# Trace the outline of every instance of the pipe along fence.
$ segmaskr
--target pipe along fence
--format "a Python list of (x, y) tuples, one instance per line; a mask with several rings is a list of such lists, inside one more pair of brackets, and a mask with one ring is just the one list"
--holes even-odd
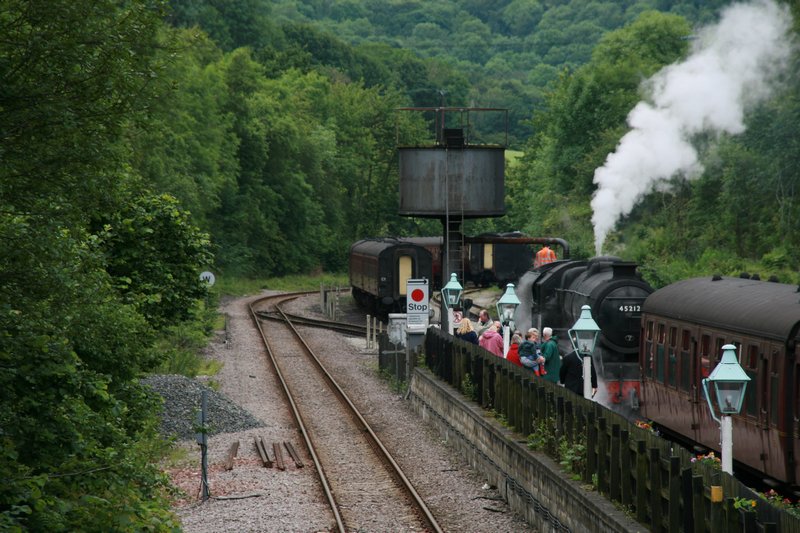
[(424, 363), (438, 378), (456, 388), (522, 435), (528, 436), (528, 441), (557, 459), (575, 478), (594, 485), (600, 494), (617, 503), (623, 510), (655, 532), (685, 532), (710, 533), (734, 531), (755, 532), (800, 533), (800, 518), (772, 504), (717, 467), (695, 460), (692, 453), (600, 405), (546, 380), (532, 376), (531, 372), (472, 344), (462, 341), (435, 328), (429, 328), (424, 339)]

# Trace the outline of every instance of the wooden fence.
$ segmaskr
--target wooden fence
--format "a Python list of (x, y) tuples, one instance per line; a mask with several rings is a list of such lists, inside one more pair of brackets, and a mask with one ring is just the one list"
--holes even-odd
[[(548, 424), (557, 438), (563, 437), (568, 446), (582, 441), (586, 446), (580, 474), (584, 483), (594, 483), (599, 492), (655, 532), (684, 532), (713, 533), (730, 531), (800, 533), (800, 519), (788, 512), (772, 505), (732, 477), (709, 465), (692, 461), (693, 455), (688, 451), (629, 421), (615, 412), (544, 379), (532, 376), (531, 372), (472, 344), (461, 341), (435, 328), (430, 328), (425, 338), (424, 351), (426, 366), (442, 380), (456, 388), (486, 409), (492, 410), (517, 432), (527, 436), (535, 432), (538, 424)], [(749, 506), (749, 500), (755, 501), (755, 507)]]

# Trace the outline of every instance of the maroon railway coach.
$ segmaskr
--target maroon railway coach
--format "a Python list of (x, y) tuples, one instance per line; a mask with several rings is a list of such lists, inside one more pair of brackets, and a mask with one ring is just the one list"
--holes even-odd
[(656, 291), (647, 298), (642, 308), (642, 333), (640, 337), (641, 414), (657, 424), (673, 437), (719, 451), (720, 434), (718, 425), (711, 417), (702, 384), (721, 358), (722, 345), (736, 344), (740, 364), (751, 380), (747, 386), (742, 412), (733, 418), (733, 456), (737, 466), (795, 488), (800, 478), (797, 459), (800, 452), (800, 395), (797, 390), (800, 377), (800, 296), (798, 286), (754, 279), (709, 276), (680, 281)]

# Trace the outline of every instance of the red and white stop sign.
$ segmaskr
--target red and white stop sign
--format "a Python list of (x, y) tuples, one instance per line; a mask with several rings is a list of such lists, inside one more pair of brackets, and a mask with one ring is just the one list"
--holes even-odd
[(430, 308), (429, 301), (429, 287), (427, 279), (407, 279), (407, 289), (406, 293), (408, 297), (406, 304), (407, 323), (409, 327), (416, 328), (427, 328)]

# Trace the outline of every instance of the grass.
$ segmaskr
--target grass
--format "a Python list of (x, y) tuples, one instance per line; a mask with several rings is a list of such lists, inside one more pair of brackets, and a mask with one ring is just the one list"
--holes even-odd
[(512, 167), (516, 165), (518, 159), (524, 155), (524, 152), (520, 151), (510, 150), (505, 150), (505, 157), (509, 167)]
[(318, 290), (321, 285), (330, 286), (350, 287), (346, 272), (338, 274), (302, 275), (294, 275), (281, 277), (256, 279), (232, 277), (228, 278), (222, 275), (217, 277), (217, 284), (211, 289), (218, 294), (229, 296), (242, 296), (256, 294), (264, 290), (293, 291)]
[(217, 282), (211, 289), (210, 297), (204, 303), (200, 302), (194, 319), (171, 327), (163, 331), (154, 348), (163, 356), (163, 361), (158, 369), (159, 373), (177, 374), (193, 377), (200, 375), (215, 376), (223, 366), (220, 362), (206, 359), (203, 354), (215, 332), (225, 330), (225, 316), (216, 311), (216, 303), (222, 295), (235, 297), (257, 294), (263, 290), (290, 291), (319, 290), (321, 285), (329, 287), (348, 287), (347, 274), (326, 274), (324, 275), (298, 275), (263, 279), (227, 278), (221, 275), (216, 278)]

